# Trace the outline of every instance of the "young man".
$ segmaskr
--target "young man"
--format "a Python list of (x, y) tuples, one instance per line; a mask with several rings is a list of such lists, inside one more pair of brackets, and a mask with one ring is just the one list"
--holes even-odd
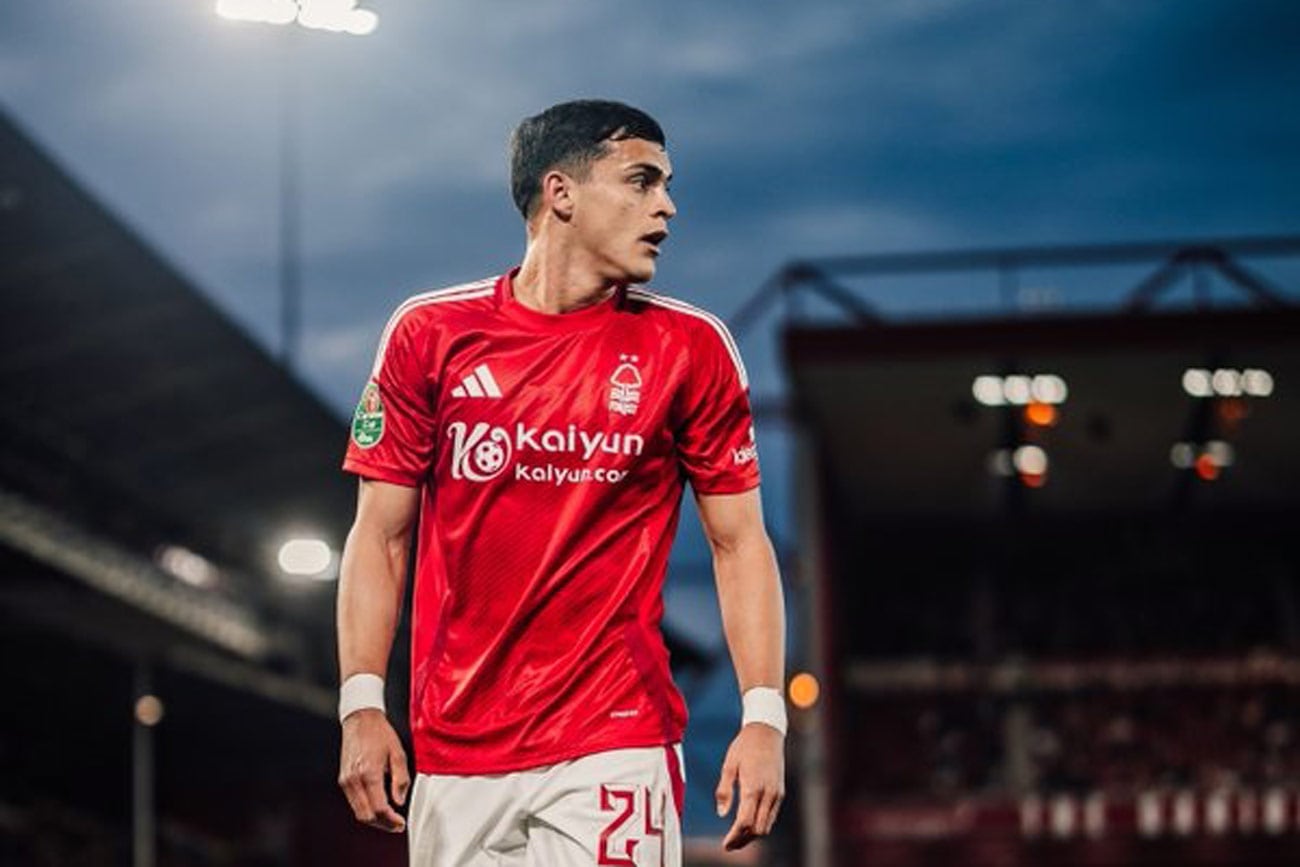
[(358, 821), (401, 832), (408, 778), (406, 755), (384, 712), (382, 681), (399, 615), (411, 529), (419, 516), (412, 633), (411, 724), (417, 774), (409, 812), (412, 865), (655, 865), (680, 863), (684, 702), (672, 683), (661, 631), (661, 589), (685, 480), (691, 483), (713, 555), (724, 628), (744, 698), (743, 726), (727, 752), (716, 794), (720, 816), (739, 803), (724, 845), (736, 849), (771, 831), (783, 794), (784, 705), (782, 701), (784, 613), (776, 563), (761, 517), (758, 465), (744, 369), (730, 334), (718, 319), (685, 303), (633, 287), (650, 281), (675, 208), (667, 190), (672, 174), (660, 126), (644, 113), (617, 102), (581, 101), (558, 105), (520, 123), (511, 142), (513, 196), (528, 229), (522, 265), (504, 275), (410, 298), (390, 318), (356, 414), (344, 467), (361, 477), (357, 514), (344, 550), (338, 602), (342, 737), (340, 782)]

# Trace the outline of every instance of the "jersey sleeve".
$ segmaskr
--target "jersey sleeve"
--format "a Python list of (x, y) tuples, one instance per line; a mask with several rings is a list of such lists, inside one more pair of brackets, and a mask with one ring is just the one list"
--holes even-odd
[(431, 467), (435, 451), (434, 385), (427, 359), (429, 336), (424, 318), (398, 312), (389, 323), (381, 340), (372, 375), (364, 388), (353, 418), (343, 469), (362, 477), (412, 487), (420, 485)]
[(714, 320), (699, 330), (692, 342), (691, 361), (681, 395), (681, 419), (675, 429), (679, 463), (697, 494), (726, 494), (743, 492), (759, 485), (760, 477), (753, 421), (748, 392), (748, 378), (738, 350), (730, 334), (720, 321)]

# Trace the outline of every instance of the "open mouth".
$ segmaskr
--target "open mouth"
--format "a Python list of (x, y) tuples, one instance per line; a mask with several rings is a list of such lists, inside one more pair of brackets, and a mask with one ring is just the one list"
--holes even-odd
[(668, 231), (657, 231), (641, 236), (640, 240), (650, 245), (656, 255), (663, 240), (668, 236)]

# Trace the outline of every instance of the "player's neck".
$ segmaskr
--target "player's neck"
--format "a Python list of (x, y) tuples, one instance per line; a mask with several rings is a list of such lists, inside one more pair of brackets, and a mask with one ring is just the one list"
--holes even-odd
[(601, 302), (617, 289), (616, 284), (600, 276), (587, 260), (573, 251), (545, 243), (539, 239), (531, 239), (519, 271), (513, 281), (515, 300), (522, 305), (536, 311), (549, 314), (560, 314), (570, 312)]

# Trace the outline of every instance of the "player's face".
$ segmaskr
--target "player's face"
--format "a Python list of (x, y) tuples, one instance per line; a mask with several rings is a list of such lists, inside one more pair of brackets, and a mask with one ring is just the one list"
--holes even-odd
[(670, 163), (663, 146), (640, 139), (627, 139), (608, 143), (608, 152), (591, 164), (587, 178), (575, 185), (573, 223), (579, 242), (592, 257), (602, 278), (621, 283), (646, 283), (653, 277), (661, 246), (668, 234), (667, 223), (677, 213), (668, 191), (672, 175)]

